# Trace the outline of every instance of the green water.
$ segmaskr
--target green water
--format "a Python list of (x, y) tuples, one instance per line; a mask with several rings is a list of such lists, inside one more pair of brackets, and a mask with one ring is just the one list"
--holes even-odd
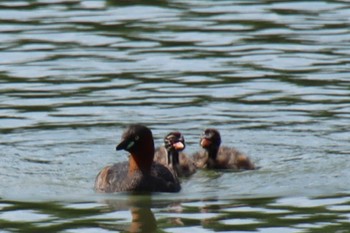
[[(348, 232), (350, 213), (349, 197), (350, 137), (349, 129), (350, 111), (350, 59), (350, 7), (347, 1), (195, 1), (162, 1), (61, 1), (0, 1), (0, 233), (19, 232)], [(104, 165), (128, 159), (126, 153), (114, 151), (125, 126), (131, 123), (144, 123), (152, 129), (157, 147), (162, 144), (162, 139), (169, 131), (180, 130), (186, 137), (186, 153), (191, 154), (199, 150), (199, 136), (206, 127), (215, 127), (220, 131), (225, 145), (234, 146), (248, 155), (260, 169), (255, 171), (237, 172), (200, 171), (182, 182), (182, 192), (175, 194), (156, 194), (141, 197), (124, 194), (100, 195), (93, 192), (94, 177)]]

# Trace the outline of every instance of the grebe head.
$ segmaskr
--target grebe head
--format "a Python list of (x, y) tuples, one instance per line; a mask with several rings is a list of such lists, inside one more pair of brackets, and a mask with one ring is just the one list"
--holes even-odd
[(168, 151), (171, 150), (181, 151), (185, 149), (185, 140), (183, 136), (180, 132), (172, 132), (165, 136), (164, 141), (164, 145), (165, 147)]
[(133, 154), (138, 152), (142, 152), (145, 147), (154, 149), (154, 144), (153, 137), (152, 133), (150, 129), (143, 125), (137, 124), (132, 124), (127, 127), (122, 136), (121, 142), (116, 146), (116, 150), (125, 150)]
[(203, 133), (200, 140), (200, 144), (204, 149), (208, 149), (219, 148), (219, 147), (221, 143), (221, 137), (219, 132), (218, 131), (218, 130), (211, 128), (207, 128)]

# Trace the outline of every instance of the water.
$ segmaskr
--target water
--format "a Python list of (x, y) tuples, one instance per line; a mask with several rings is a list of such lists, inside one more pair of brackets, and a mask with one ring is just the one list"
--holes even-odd
[[(193, 0), (155, 1), (0, 1), (0, 232), (190, 232), (348, 232), (350, 220), (349, 167), (350, 72), (350, 7), (347, 1), (199, 1)], [(95, 194), (92, 189), (94, 178), (100, 169), (107, 164), (126, 160), (126, 154), (114, 150), (124, 127), (130, 123), (145, 123), (152, 129), (157, 146), (161, 144), (163, 136), (171, 130), (180, 130), (185, 136), (187, 144), (186, 151), (189, 155), (198, 149), (199, 135), (205, 127), (216, 127), (221, 131), (224, 145), (233, 145), (247, 153), (261, 169), (255, 171), (237, 172), (200, 171), (182, 183), (182, 191), (177, 194), (155, 194), (151, 196), (131, 196), (126, 194), (104, 195)]]

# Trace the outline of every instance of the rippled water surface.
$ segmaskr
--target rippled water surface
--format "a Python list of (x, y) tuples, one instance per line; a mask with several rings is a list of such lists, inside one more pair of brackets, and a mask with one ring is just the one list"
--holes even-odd
[[(214, 232), (348, 232), (350, 219), (350, 132), (350, 6), (348, 1), (300, 1), (156, 0), (146, 1), (132, 0), (86, 1), (82, 0), (32, 1), (8, 1), (0, 2), (0, 232)], [(199, 135), (207, 126), (220, 129), (224, 144), (234, 146), (247, 153), (260, 169), (255, 171), (235, 172), (200, 171), (182, 183), (182, 191), (177, 194), (155, 194), (151, 196), (131, 196), (126, 194), (96, 195), (92, 189), (95, 176), (102, 167), (109, 163), (127, 160), (126, 154), (114, 151), (124, 127), (130, 123), (144, 123), (152, 129), (157, 145), (161, 145), (163, 136), (171, 130), (180, 130), (186, 136), (186, 153), (191, 154), (198, 150)]]

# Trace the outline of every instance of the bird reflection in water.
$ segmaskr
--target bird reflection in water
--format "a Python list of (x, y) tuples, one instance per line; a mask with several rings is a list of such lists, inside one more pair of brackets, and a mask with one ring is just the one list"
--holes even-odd
[(157, 222), (153, 213), (150, 208), (151, 207), (131, 207), (130, 209), (132, 217), (132, 221), (128, 230), (128, 232), (136, 233), (137, 232), (146, 232), (156, 232), (157, 228)]
[(119, 223), (110, 225), (111, 224), (101, 226), (105, 229), (122, 231), (136, 233), (151, 233), (157, 231), (157, 221), (151, 209), (152, 205), (152, 196), (147, 194), (143, 195), (137, 194), (128, 194), (128, 196), (119, 196), (115, 199), (106, 199), (102, 201), (108, 205), (108, 212), (123, 211), (129, 208), (131, 215), (131, 222), (127, 224), (123, 224)]

